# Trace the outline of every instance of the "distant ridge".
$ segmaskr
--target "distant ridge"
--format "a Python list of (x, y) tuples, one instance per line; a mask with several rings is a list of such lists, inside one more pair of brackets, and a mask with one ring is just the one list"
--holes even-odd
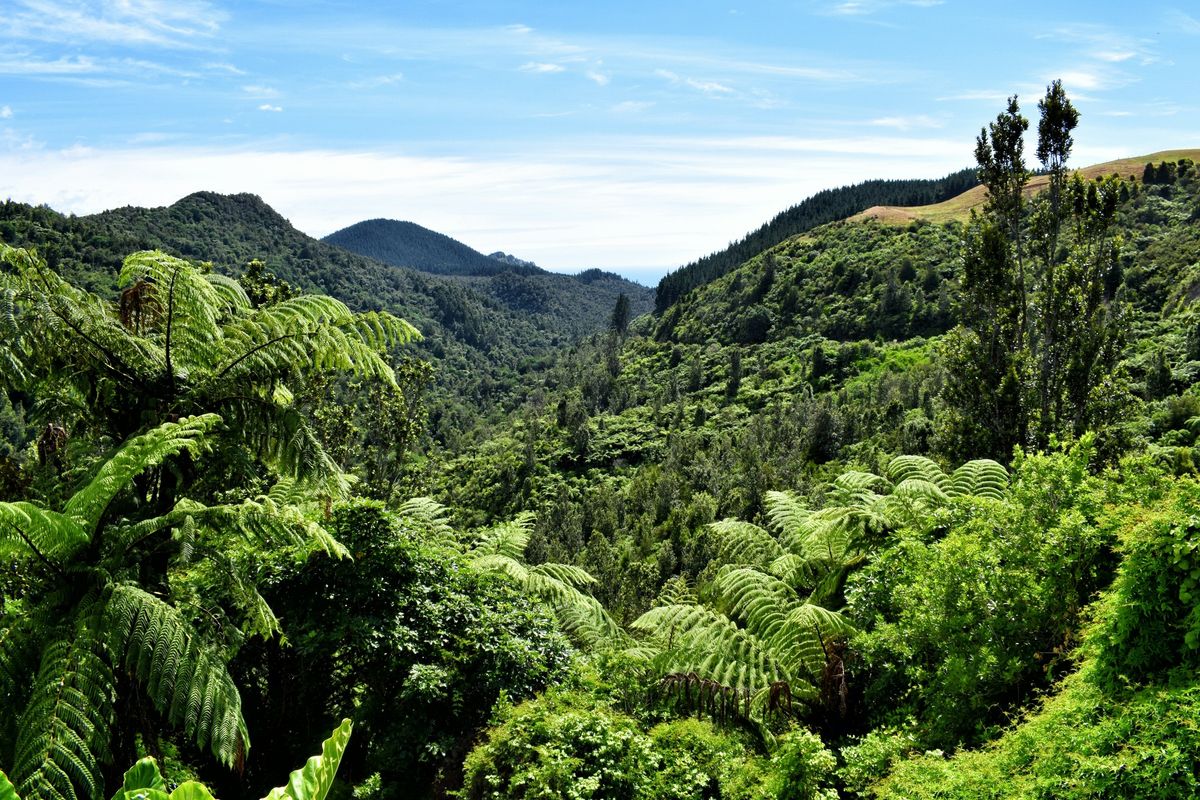
[[(976, 186), (955, 196), (933, 204), (917, 204), (875, 205), (853, 216), (852, 220), (875, 219), (890, 224), (906, 224), (913, 221), (945, 222), (953, 220), (966, 220), (971, 210), (982, 208), (987, 198), (986, 190), (981, 186)], [(1120, 159), (1075, 169), (1087, 180), (1114, 174), (1129, 178), (1140, 178), (1147, 163), (1173, 162), (1185, 159), (1200, 161), (1200, 149), (1180, 149), (1155, 152), (1149, 155)], [(1048, 185), (1048, 178), (1043, 175), (1031, 177), (1025, 188), (1026, 196), (1036, 194)]]
[(725, 249), (699, 259), (664, 276), (658, 285), (655, 306), (656, 313), (661, 313), (690, 291), (719, 278), (758, 254), (790, 238), (823, 224), (847, 218), (872, 206), (883, 205), (919, 205), (947, 200), (978, 184), (974, 169), (964, 169), (940, 179), (888, 180), (874, 180), (835, 189), (824, 190), (782, 212), (769, 222)]
[(454, 239), (411, 222), (379, 218), (363, 221), (324, 237), (321, 241), (394, 266), (406, 267), (429, 273), (445, 275), (489, 277), (504, 272), (513, 272), (523, 275), (541, 274), (545, 271), (533, 264), (502, 253), (487, 256)]

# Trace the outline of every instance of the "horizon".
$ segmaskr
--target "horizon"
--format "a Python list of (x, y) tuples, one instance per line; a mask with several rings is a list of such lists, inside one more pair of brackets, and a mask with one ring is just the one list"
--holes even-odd
[(664, 273), (721, 249), (817, 191), (876, 178), (937, 178), (972, 164), (973, 138), (1015, 92), (1030, 118), (1047, 82), (1060, 77), (1082, 115), (1072, 164), (1078, 166), (1200, 144), (1200, 112), (1193, 102), (1200, 20), (1171, 3), (1142, 10), (1115, 3), (1058, 3), (1055, 20), (1029, 23), (1045, 9), (1026, 2), (992, 13), (948, 0), (759, 3), (750, 9), (712, 3), (562, 7), (525, 3), (423, 2), (399, 12), (382, 5), (292, 4), (283, 16), (278, 4), (143, 0), (120, 2), (16, 0), (0, 25), (9, 45), (0, 60), (0, 196), (82, 215), (125, 205), (166, 206), (195, 191), (255, 194), (315, 239), (362, 220), (379, 217), (411, 221), (487, 253), (500, 250), (560, 273), (599, 267), (651, 285)]

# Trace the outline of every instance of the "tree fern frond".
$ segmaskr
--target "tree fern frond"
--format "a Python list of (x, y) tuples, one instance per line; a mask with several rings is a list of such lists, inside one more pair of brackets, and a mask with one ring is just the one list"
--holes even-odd
[(718, 555), (725, 563), (766, 565), (783, 555), (784, 551), (780, 543), (766, 531), (754, 524), (731, 518), (709, 523), (708, 528), (718, 537)]
[(403, 524), (414, 524), (424, 533), (432, 538), (448, 540), (453, 537), (453, 529), (449, 522), (449, 511), (445, 506), (428, 497), (416, 497), (408, 500), (402, 504), (398, 510), (398, 515)]
[(471, 563), (474, 568), (482, 572), (491, 572), (504, 574), (521, 584), (525, 584), (530, 576), (529, 570), (517, 560), (509, 556), (498, 553), (483, 553), (471, 558)]
[(161, 315), (155, 326), (154, 339), (162, 345), (165, 360), (175, 374), (186, 375), (188, 366), (206, 363), (222, 335), (217, 321), (226, 302), (216, 287), (193, 264), (158, 251), (139, 251), (125, 258), (118, 282), (123, 288), (143, 279), (153, 285), (154, 293)]
[(215, 414), (206, 414), (165, 423), (124, 443), (114, 456), (102, 465), (88, 485), (74, 494), (64, 508), (64, 513), (91, 535), (108, 506), (118, 493), (127, 488), (132, 479), (147, 469), (184, 450), (195, 452), (205, 436), (221, 419)]
[(827, 661), (825, 639), (848, 636), (855, 630), (841, 614), (811, 603), (805, 603), (796, 607), (788, 615), (786, 626), (794, 633), (785, 640), (772, 642), (782, 657), (795, 666), (793, 675), (806, 675), (811, 680), (820, 675)]
[(765, 502), (768, 519), (772, 528), (782, 536), (801, 527), (812, 513), (793, 492), (768, 491), (765, 496)]
[(479, 534), (477, 542), (468, 555), (473, 558), (489, 554), (498, 554), (514, 559), (522, 558), (533, 531), (534, 515), (529, 512), (523, 512), (514, 519), (492, 527)]
[(297, 479), (336, 498), (348, 497), (350, 489), (349, 479), (327, 453), (307, 417), (295, 406), (281, 406), (269, 399), (247, 395), (220, 398), (213, 404), (228, 429), (237, 431), (253, 453), (283, 476)]
[(575, 589), (583, 589), (596, 583), (596, 579), (587, 571), (577, 566), (553, 563), (544, 563), (529, 568), (530, 574), (543, 575)]
[(252, 304), (240, 282), (226, 275), (214, 272), (210, 272), (202, 275), (214, 288), (224, 307), (224, 311), (228, 313), (234, 313), (252, 310)]
[(231, 767), (241, 764), (249, 747), (248, 733), (241, 712), (240, 696), (220, 656), (206, 647), (175, 608), (133, 584), (114, 585), (106, 609), (106, 627), (110, 632), (110, 648), (120, 655), (124, 667), (144, 687), (149, 698), (170, 724), (177, 725), (202, 749), (209, 749), (218, 760)]
[(908, 479), (921, 479), (934, 484), (944, 492), (949, 491), (951, 479), (936, 463), (926, 457), (914, 455), (902, 455), (894, 458), (889, 462), (887, 469), (888, 478), (895, 484), (899, 484)]
[(1009, 484), (1009, 475), (1007, 470), (999, 463), (989, 459), (977, 459), (965, 463), (955, 470), (948, 493), (952, 496), (970, 495), (998, 500), (1002, 500), (1007, 495)]
[(741, 621), (747, 630), (761, 639), (770, 641), (778, 636), (790, 612), (797, 604), (796, 595), (790, 586), (773, 576), (752, 568), (738, 567), (732, 568), (726, 567), (719, 572), (714, 584), (721, 600), (720, 606), (733, 618)]
[(103, 645), (86, 623), (76, 630), (74, 640), (60, 640), (46, 646), (30, 698), (21, 717), (13, 764), (13, 777), (21, 795), (27, 798), (100, 799), (103, 791), (102, 765), (109, 759), (108, 738), (114, 715), (115, 679), (102, 653)]
[(13, 503), (0, 503), (0, 554), (36, 555), (53, 563), (60, 563), (89, 542), (91, 536), (77, 521), (69, 516), (44, 509), (29, 502), (20, 501)]
[(685, 575), (677, 575), (668, 579), (661, 589), (657, 598), (656, 605), (692, 604), (699, 601), (690, 583)]
[(831, 484), (831, 495), (835, 503), (842, 505), (852, 505), (860, 502), (863, 497), (877, 494), (876, 489), (885, 488), (888, 482), (881, 476), (871, 473), (860, 471), (850, 470), (840, 474)]

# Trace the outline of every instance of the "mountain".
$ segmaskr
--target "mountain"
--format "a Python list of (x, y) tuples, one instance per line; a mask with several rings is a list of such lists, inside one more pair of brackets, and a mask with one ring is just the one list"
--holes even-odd
[(754, 256), (788, 239), (823, 224), (847, 218), (872, 206), (885, 205), (918, 205), (934, 203), (952, 198), (979, 183), (974, 170), (966, 169), (936, 180), (873, 180), (849, 186), (822, 191), (784, 211), (758, 229), (726, 248), (680, 268), (663, 277), (658, 286), (655, 307), (656, 313), (661, 313), (689, 292), (722, 276)]
[(386, 219), (373, 219), (357, 223), (326, 236), (321, 241), (389, 264), (441, 275), (470, 276), (491, 276), (507, 271), (523, 274), (537, 274), (545, 272), (533, 264), (515, 259), (510, 261), (484, 255), (450, 237), (411, 222)]
[(453, 239), (410, 222), (376, 219), (358, 223), (324, 238), (323, 242), (398, 267), (407, 267), (443, 276), (475, 289), (516, 313), (529, 317), (539, 326), (571, 338), (578, 338), (601, 329), (606, 325), (619, 296), (624, 293), (630, 301), (631, 316), (638, 316), (652, 309), (654, 290), (607, 272), (593, 269), (575, 276), (547, 271), (532, 263), (501, 252), (486, 256)]

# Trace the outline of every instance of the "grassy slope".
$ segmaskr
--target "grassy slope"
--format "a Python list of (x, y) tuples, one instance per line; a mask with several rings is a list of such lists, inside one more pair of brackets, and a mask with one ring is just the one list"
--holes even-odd
[[(972, 210), (981, 209), (986, 199), (986, 188), (979, 186), (941, 203), (924, 206), (874, 206), (849, 219), (856, 221), (874, 219), (891, 224), (902, 225), (919, 219), (937, 223), (966, 220)], [(1194, 161), (1200, 160), (1200, 149), (1165, 150), (1144, 156), (1127, 158), (1084, 167), (1077, 171), (1087, 180), (1116, 173), (1124, 177), (1140, 177), (1147, 162), (1177, 161), (1185, 158)], [(1036, 176), (1029, 181), (1025, 189), (1026, 196), (1033, 195), (1045, 188), (1048, 183), (1047, 176)]]

